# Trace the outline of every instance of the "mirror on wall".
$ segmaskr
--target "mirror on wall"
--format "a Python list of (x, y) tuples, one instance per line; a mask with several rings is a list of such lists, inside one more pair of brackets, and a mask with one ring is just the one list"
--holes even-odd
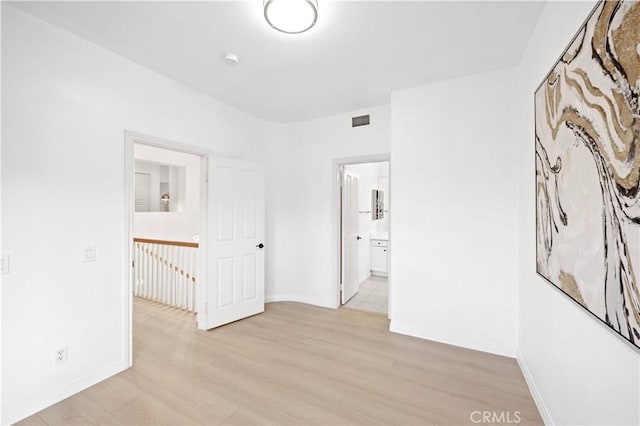
[(380, 190), (374, 189), (372, 191), (372, 220), (379, 220), (384, 218), (384, 192)]
[(178, 166), (140, 160), (135, 160), (135, 212), (178, 212), (181, 208), (181, 196), (184, 191), (183, 187), (185, 180), (186, 170), (184, 166)]

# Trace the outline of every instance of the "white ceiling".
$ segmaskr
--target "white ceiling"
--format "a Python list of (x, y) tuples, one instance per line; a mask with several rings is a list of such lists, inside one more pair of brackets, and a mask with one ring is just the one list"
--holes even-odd
[[(544, 4), (540, 2), (376, 2), (319, 0), (319, 22), (310, 32), (295, 36), (278, 33), (267, 25), (262, 15), (262, 0), (242, 2), (27, 2), (11, 3), (30, 13), (142, 65), (208, 94), (252, 115), (276, 122), (301, 121), (390, 102), (390, 91), (517, 64)], [(240, 64), (232, 67), (223, 62), (224, 52), (233, 52), (239, 56)]]

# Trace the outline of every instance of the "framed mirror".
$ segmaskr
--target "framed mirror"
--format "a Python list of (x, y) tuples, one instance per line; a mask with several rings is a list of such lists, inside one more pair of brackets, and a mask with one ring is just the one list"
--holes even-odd
[(372, 191), (372, 220), (379, 220), (384, 218), (384, 192), (380, 190), (374, 189)]

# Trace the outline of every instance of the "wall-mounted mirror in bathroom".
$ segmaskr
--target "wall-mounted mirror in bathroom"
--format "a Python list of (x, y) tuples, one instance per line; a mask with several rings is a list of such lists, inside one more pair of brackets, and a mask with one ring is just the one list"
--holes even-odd
[(372, 191), (372, 220), (379, 220), (384, 218), (384, 192), (380, 190), (374, 189)]
[(135, 160), (135, 212), (177, 212), (181, 210), (181, 196), (186, 191), (183, 187), (185, 183), (186, 171), (185, 167), (158, 163), (147, 161)]

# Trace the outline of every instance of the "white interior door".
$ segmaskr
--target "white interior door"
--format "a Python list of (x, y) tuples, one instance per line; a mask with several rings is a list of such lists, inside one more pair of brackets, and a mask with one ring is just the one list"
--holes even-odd
[(348, 174), (344, 175), (342, 194), (342, 298), (342, 304), (346, 303), (358, 290), (357, 268), (358, 256), (358, 178)]
[(140, 173), (136, 172), (135, 175), (135, 212), (150, 212), (150, 175), (145, 173)]
[(251, 163), (219, 158), (209, 158), (208, 211), (209, 219), (208, 282), (205, 310), (206, 318), (206, 328), (214, 328), (264, 311), (264, 175), (262, 167)]

